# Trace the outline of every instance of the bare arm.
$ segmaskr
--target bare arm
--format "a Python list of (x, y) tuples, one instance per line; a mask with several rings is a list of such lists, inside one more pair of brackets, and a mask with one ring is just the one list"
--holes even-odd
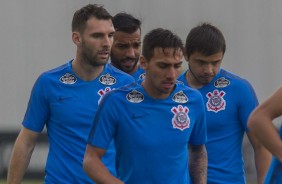
[(104, 154), (106, 150), (97, 147), (91, 146), (93, 145), (88, 144), (86, 148), (86, 150), (83, 163), (83, 167), (88, 176), (94, 181), (98, 184), (123, 184), (123, 182), (112, 175), (104, 165), (101, 160), (101, 158)]
[(257, 183), (259, 184), (263, 184), (264, 179), (267, 173), (269, 167), (271, 163), (272, 156), (270, 152), (262, 145), (252, 133), (253, 132), (249, 132), (247, 135), (253, 147), (254, 151), (254, 156), (256, 169), (257, 175)]
[(253, 133), (260, 142), (262, 144), (274, 155), (282, 162), (282, 142), (280, 138), (279, 134), (276, 129), (272, 122), (274, 118), (281, 116), (282, 114), (282, 87), (278, 90), (270, 97), (253, 111), (249, 119), (248, 125), (250, 130), (250, 133)]
[(193, 184), (206, 184), (207, 182), (207, 154), (206, 150), (205, 145), (200, 145), (196, 146), (194, 145), (190, 145), (189, 148), (189, 170), (191, 179)]
[(11, 154), (11, 157), (8, 170), (7, 180), (7, 184), (20, 184), (22, 179), (29, 164), (31, 156), (33, 152), (39, 133), (34, 132), (27, 129), (23, 127), (20, 132), (15, 142), (13, 150)]

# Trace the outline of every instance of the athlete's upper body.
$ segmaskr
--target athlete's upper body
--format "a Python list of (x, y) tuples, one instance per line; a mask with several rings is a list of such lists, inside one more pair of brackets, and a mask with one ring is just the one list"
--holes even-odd
[[(140, 59), (140, 65), (146, 72), (146, 76), (144, 80), (129, 86), (123, 87), (111, 92), (103, 98), (96, 114), (91, 132), (89, 137), (84, 160), (84, 167), (87, 174), (95, 181), (99, 183), (132, 183), (136, 184), (141, 183), (167, 183), (171, 184), (188, 183), (206, 183), (206, 174), (207, 160), (205, 147), (206, 135), (206, 131), (205, 116), (202, 97), (199, 92), (181, 84), (176, 84), (177, 78), (181, 71), (181, 67), (183, 54), (182, 51), (183, 45), (180, 38), (168, 30), (159, 28), (151, 31), (144, 37), (143, 53)], [(112, 139), (114, 139), (117, 153), (116, 159), (117, 177), (112, 176), (99, 159), (105, 152)], [(188, 155), (188, 144), (191, 152)]]
[[(212, 80), (210, 83), (198, 89), (201, 93), (205, 104), (207, 124), (207, 140), (206, 147), (208, 155), (208, 183), (224, 183), (228, 182), (235, 183), (245, 183), (244, 171), (243, 169), (244, 165), (242, 151), (242, 145), (244, 134), (247, 130), (247, 124), (248, 116), (258, 103), (257, 99), (253, 90), (249, 83), (245, 80), (223, 69), (220, 69), (216, 76)], [(187, 86), (191, 87), (187, 82), (187, 76), (190, 71), (186, 71), (180, 76), (178, 80), (183, 82)]]
[[(86, 142), (98, 105), (100, 98), (107, 92), (115, 88), (120, 87), (128, 83), (134, 82), (133, 78), (127, 74), (107, 64), (113, 39), (114, 29), (111, 19), (111, 15), (101, 6), (89, 4), (77, 11), (74, 15), (72, 25), (72, 39), (77, 47), (77, 51), (75, 59), (61, 66), (49, 71), (43, 73), (37, 80), (32, 90), (29, 102), (24, 119), (22, 123), (22, 128), (15, 143), (10, 162), (8, 174), (8, 183), (20, 183), (23, 177), (30, 160), (37, 138), (42, 131), (46, 126), (49, 144), (49, 149), (46, 167), (45, 183), (93, 183), (87, 176), (83, 170), (82, 163), (86, 146)], [(112, 146), (104, 157), (105, 165), (115, 174), (114, 158), (115, 154)]]
[(205, 23), (192, 29), (187, 36), (185, 48), (185, 58), (188, 62), (189, 69), (180, 76), (179, 80), (190, 87), (197, 89), (201, 92), (206, 106), (207, 128), (207, 141), (206, 145), (208, 156), (208, 183), (245, 183), (244, 164), (242, 154), (242, 142), (245, 131), (254, 149), (258, 183), (262, 183), (264, 177), (270, 162), (270, 157), (269, 153), (257, 140), (252, 134), (248, 132), (247, 125), (248, 118), (253, 109), (257, 106), (258, 101), (253, 89), (249, 82), (221, 68), (221, 65), (226, 48), (224, 36), (218, 28), (209, 24)]
[(116, 31), (114, 35), (114, 39), (113, 44), (111, 51), (111, 64), (117, 68), (133, 76), (137, 80), (142, 80), (145, 76), (145, 71), (140, 67), (139, 60), (141, 52), (141, 21), (129, 14), (124, 12), (116, 14), (113, 18), (113, 24)]

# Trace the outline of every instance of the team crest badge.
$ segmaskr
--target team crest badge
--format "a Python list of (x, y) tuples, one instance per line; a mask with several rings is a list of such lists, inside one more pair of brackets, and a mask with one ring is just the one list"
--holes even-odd
[(184, 82), (180, 81), (181, 80), (176, 80), (176, 84), (179, 84), (184, 85)]
[(174, 128), (178, 129), (182, 131), (186, 129), (187, 128), (189, 128), (190, 124), (190, 118), (188, 116), (189, 109), (186, 107), (181, 106), (183, 105), (178, 105), (177, 107), (173, 107), (171, 110), (171, 111), (174, 115), (173, 119), (172, 117), (172, 122), (173, 128)]
[(140, 75), (139, 74), (139, 79), (142, 80), (145, 78), (146, 74), (144, 73)]
[(211, 94), (211, 92), (207, 93), (206, 98), (207, 96), (208, 100), (206, 104), (207, 108), (208, 111), (212, 111), (216, 113), (222, 110), (225, 110), (226, 105), (226, 101), (223, 98), (223, 97), (226, 93), (223, 91), (214, 90)]
[(144, 95), (140, 92), (136, 90), (134, 90), (132, 91), (126, 95), (126, 99), (130, 102), (135, 103), (139, 103), (143, 101), (144, 99)]
[(60, 80), (62, 83), (67, 84), (72, 84), (76, 83), (77, 79), (75, 76), (69, 73), (67, 73), (61, 77)]
[(172, 100), (178, 103), (184, 103), (188, 102), (188, 98), (184, 93), (183, 91), (181, 91), (177, 92), (173, 97)]
[(106, 87), (104, 90), (102, 89), (99, 90), (98, 93), (100, 97), (98, 101), (98, 105), (99, 104), (102, 98), (107, 92), (111, 91), (111, 88), (110, 87)]
[(226, 79), (223, 77), (222, 77), (218, 79), (214, 82), (214, 86), (217, 88), (223, 88), (228, 86), (229, 84), (230, 86), (230, 81)]
[(105, 85), (114, 85), (116, 82), (116, 78), (115, 78), (109, 74), (105, 74), (107, 75), (102, 75), (99, 79), (100, 82)]

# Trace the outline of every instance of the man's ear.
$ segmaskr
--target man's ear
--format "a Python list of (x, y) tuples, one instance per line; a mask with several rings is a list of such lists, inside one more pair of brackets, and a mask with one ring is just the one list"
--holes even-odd
[(75, 45), (76, 43), (77, 46), (81, 44), (81, 37), (79, 32), (72, 32), (72, 39)]
[(144, 70), (146, 70), (147, 65), (147, 61), (145, 57), (142, 55), (141, 55), (139, 59), (139, 63), (141, 68)]

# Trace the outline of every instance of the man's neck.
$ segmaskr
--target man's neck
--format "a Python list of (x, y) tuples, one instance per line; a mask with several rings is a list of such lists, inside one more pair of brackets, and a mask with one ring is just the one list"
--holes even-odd
[(136, 65), (133, 70), (128, 74), (132, 75), (133, 74), (138, 70), (139, 66), (140, 65)]
[(72, 64), (72, 68), (74, 72), (77, 76), (83, 80), (87, 81), (91, 81), (95, 79), (100, 75), (104, 68), (104, 65), (97, 66), (93, 66), (88, 64), (86, 64), (77, 58), (73, 60)]
[(185, 78), (189, 86), (193, 88), (198, 89), (202, 88), (204, 85), (198, 82), (196, 78), (194, 76), (192, 72), (188, 70), (186, 73)]

